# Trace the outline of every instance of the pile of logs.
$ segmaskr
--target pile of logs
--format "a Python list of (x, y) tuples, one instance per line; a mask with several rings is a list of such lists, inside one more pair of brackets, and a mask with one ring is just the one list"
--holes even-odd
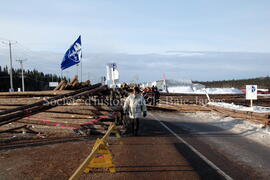
[(59, 90), (75, 90), (86, 87), (90, 86), (90, 81), (88, 80), (84, 82), (80, 82), (78, 81), (78, 77), (77, 75), (69, 82), (65, 81), (67, 80), (62, 80), (59, 84), (54, 90), (54, 91)]
[(74, 91), (64, 94), (59, 95), (45, 99), (38, 101), (37, 102), (13, 108), (0, 111), (0, 126), (8, 123), (16, 121), (22, 118), (27, 115), (27, 113), (35, 114), (39, 112), (43, 111), (59, 105), (63, 105), (70, 100), (73, 100), (78, 99), (84, 96), (91, 96), (95, 95), (99, 92), (100, 92), (104, 91), (108, 89), (106, 85), (102, 86), (100, 83)]
[[(29, 142), (36, 139), (43, 138), (43, 140), (53, 137), (57, 137), (61, 138), (67, 136), (81, 135), (80, 136), (101, 134), (105, 133), (111, 122), (121, 122), (122, 118), (122, 109), (121, 105), (117, 105), (106, 104), (108, 98), (108, 103), (111, 97), (111, 89), (109, 89), (106, 85), (98, 84), (90, 85), (81, 89), (68, 91), (61, 91), (64, 93), (57, 93), (56, 95), (47, 97), (37, 98), (37, 96), (31, 97), (26, 96), (26, 97), (19, 96), (11, 97), (0, 97), (0, 98), (13, 101), (0, 109), (0, 148), (9, 144), (14, 145), (15, 141), (18, 142), (22, 140), (22, 144), (29, 140)], [(12, 103), (18, 103), (15, 105)]]

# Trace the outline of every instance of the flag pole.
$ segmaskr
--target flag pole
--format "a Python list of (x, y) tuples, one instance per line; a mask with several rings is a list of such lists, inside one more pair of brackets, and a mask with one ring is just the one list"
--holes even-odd
[[(80, 77), (82, 83), (83, 81), (83, 74), (82, 61), (82, 50), (80, 55), (81, 59), (81, 62), (80, 60), (81, 68), (81, 79)], [(81, 35), (79, 36), (80, 40), (80, 46), (81, 44)]]
[(76, 64), (77, 74), (78, 79), (79, 77), (79, 64)]
[(117, 88), (116, 87), (115, 80), (115, 73), (113, 69), (112, 74), (112, 79), (113, 89)]
[(80, 61), (81, 67), (81, 82), (83, 82), (82, 73), (83, 75), (82, 71), (83, 67), (82, 69), (82, 57), (81, 59), (81, 63)]

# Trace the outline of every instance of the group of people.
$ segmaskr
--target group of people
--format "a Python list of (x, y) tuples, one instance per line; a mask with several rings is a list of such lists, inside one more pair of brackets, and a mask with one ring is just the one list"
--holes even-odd
[(147, 102), (147, 104), (150, 104), (155, 106), (159, 101), (160, 95), (160, 94), (157, 87), (156, 86), (152, 86), (151, 88), (149, 87), (144, 89), (143, 91), (143, 95), (145, 98)]
[(127, 121), (127, 128), (126, 126), (127, 132), (127, 133), (131, 133), (129, 131), (133, 131), (131, 132), (133, 135), (137, 136), (138, 135), (139, 125), (139, 119), (147, 116), (147, 110), (146, 103), (144, 98), (141, 94), (141, 91), (139, 87), (135, 87), (134, 86), (133, 91), (126, 99), (124, 103), (123, 110), (124, 114), (128, 114), (129, 118)]

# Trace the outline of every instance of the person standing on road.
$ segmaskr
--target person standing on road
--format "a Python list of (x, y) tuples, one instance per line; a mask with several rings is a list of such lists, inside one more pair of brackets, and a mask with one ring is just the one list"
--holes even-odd
[(147, 110), (145, 101), (144, 97), (140, 94), (140, 90), (138, 86), (133, 89), (133, 93), (126, 98), (128, 99), (126, 99), (123, 107), (124, 113), (128, 113), (131, 121), (131, 127), (133, 135), (137, 136), (138, 135), (139, 123), (139, 118), (146, 117), (147, 115)]

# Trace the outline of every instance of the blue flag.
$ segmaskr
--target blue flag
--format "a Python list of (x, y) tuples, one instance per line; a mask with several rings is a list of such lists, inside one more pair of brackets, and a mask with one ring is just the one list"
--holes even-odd
[(67, 68), (76, 64), (80, 63), (81, 58), (82, 58), (81, 41), (81, 36), (78, 37), (78, 38), (66, 52), (61, 63), (61, 69), (63, 70)]

